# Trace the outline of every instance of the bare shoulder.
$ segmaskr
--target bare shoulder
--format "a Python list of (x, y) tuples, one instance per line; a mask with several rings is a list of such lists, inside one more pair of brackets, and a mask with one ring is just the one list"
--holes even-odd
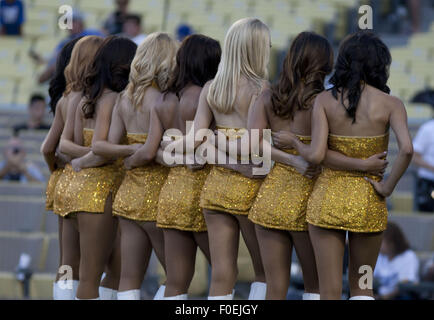
[(332, 105), (333, 100), (335, 103), (336, 99), (333, 96), (331, 91), (325, 90), (317, 95), (314, 101), (314, 108), (324, 108), (329, 105)]

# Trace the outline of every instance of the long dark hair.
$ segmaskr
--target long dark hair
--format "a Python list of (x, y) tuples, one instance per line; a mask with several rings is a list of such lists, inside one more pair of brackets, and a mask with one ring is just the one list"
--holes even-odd
[(408, 241), (405, 236), (401, 229), (397, 224), (392, 222), (388, 222), (387, 227), (384, 233), (384, 240), (382, 241), (387, 241), (392, 245), (393, 255), (395, 256), (400, 254), (411, 248), (410, 247)]
[(271, 98), (273, 111), (277, 116), (292, 120), (296, 111), (310, 108), (312, 99), (324, 90), (324, 77), (332, 71), (333, 63), (333, 50), (326, 38), (312, 32), (302, 32), (293, 41), (284, 61), (283, 68), (278, 82), (272, 86), (272, 94)]
[[(335, 68), (335, 72), (329, 82), (334, 85), (332, 92), (334, 98), (338, 99), (339, 93), (343, 105), (346, 109), (348, 116), (352, 118), (354, 123), (356, 120), (356, 113), (361, 94), (366, 83), (388, 94), (390, 93), (390, 88), (386, 85), (389, 75), (389, 68), (392, 61), (390, 51), (380, 38), (370, 31), (360, 31), (350, 35), (344, 39), (341, 45)], [(344, 103), (344, 90), (348, 90), (348, 107)]]
[(221, 48), (219, 42), (209, 37), (199, 34), (195, 34), (186, 37), (178, 50), (176, 57), (176, 65), (174, 73), (174, 82), (168, 91), (175, 93), (178, 97), (181, 90), (189, 83), (202, 87), (203, 87), (206, 82), (214, 78), (217, 71), (221, 56)]
[(130, 66), (135, 54), (137, 46), (133, 41), (123, 37), (113, 36), (108, 36), (102, 43), (96, 54), (91, 68), (85, 78), (85, 86), (84, 90), (85, 100), (82, 108), (85, 118), (92, 118), (94, 114), (97, 101), (101, 96), (104, 89), (107, 88), (113, 91), (120, 92), (124, 90), (128, 83), (128, 79), (130, 71)]
[(78, 37), (66, 43), (61, 50), (57, 58), (56, 62), (55, 73), (53, 77), (50, 81), (48, 90), (50, 98), (50, 108), (52, 113), (55, 114), (57, 104), (66, 88), (66, 79), (64, 73), (65, 68), (69, 63), (71, 57), (72, 51), (75, 45), (82, 37)]

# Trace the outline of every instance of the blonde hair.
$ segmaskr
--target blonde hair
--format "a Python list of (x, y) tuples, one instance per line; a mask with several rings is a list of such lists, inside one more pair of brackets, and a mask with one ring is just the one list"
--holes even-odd
[(69, 63), (65, 69), (64, 72), (66, 83), (66, 88), (64, 94), (66, 96), (72, 91), (82, 91), (84, 88), (85, 77), (93, 62), (93, 59), (102, 42), (103, 42), (103, 38), (98, 36), (85, 36), (76, 43), (71, 54), (71, 58)]
[(134, 58), (132, 62), (129, 78), (129, 82), (124, 92), (129, 99), (136, 110), (141, 104), (146, 90), (155, 81), (160, 91), (166, 91), (173, 81), (173, 72), (176, 65), (175, 59), (178, 46), (176, 41), (170, 37), (167, 33), (156, 32), (147, 36), (145, 40), (140, 45), (137, 50)]
[(254, 18), (245, 18), (235, 22), (228, 31), (225, 38), (221, 62), (220, 62), (217, 73), (209, 88), (207, 99), (209, 105), (224, 114), (232, 112), (236, 97), (238, 84), (241, 74), (260, 88), (263, 80), (268, 77), (267, 66), (269, 60), (270, 48), (270, 32), (268, 27), (261, 20)]

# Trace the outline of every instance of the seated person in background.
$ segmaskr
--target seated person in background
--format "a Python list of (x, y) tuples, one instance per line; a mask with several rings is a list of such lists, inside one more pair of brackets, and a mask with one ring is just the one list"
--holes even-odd
[(108, 16), (103, 25), (103, 31), (108, 35), (115, 35), (123, 32), (123, 27), (128, 11), (129, 0), (115, 0), (116, 10)]
[(123, 34), (134, 42), (139, 46), (147, 36), (143, 32), (142, 34), (141, 16), (136, 14), (130, 14), (126, 16), (125, 21), (123, 25)]
[(176, 32), (176, 37), (178, 41), (182, 42), (185, 37), (194, 33), (193, 29), (187, 24), (181, 24), (177, 27)]
[(22, 143), (20, 139), (16, 137), (12, 137), (9, 141), (5, 148), (3, 152), (4, 160), (0, 162), (0, 180), (15, 181), (19, 181), (23, 183), (34, 181), (44, 182), (44, 176), (39, 168), (34, 164), (26, 160), (26, 153), (23, 147)]
[(415, 201), (419, 211), (434, 212), (434, 137), (434, 119), (432, 119), (422, 125), (413, 141), (414, 152), (413, 163), (420, 168), (418, 168), (418, 176)]
[(7, 35), (22, 35), (22, 25), (24, 22), (24, 6), (21, 0), (0, 0), (0, 23), (1, 27), (0, 30), (0, 34)]
[(60, 41), (47, 61), (42, 58), (39, 53), (32, 51), (29, 52), (30, 57), (35, 60), (36, 63), (46, 63), (46, 66), (43, 72), (39, 75), (38, 80), (40, 84), (44, 83), (50, 80), (53, 75), (54, 75), (57, 57), (64, 45), (71, 40), (84, 36), (92, 35), (101, 36), (104, 34), (97, 30), (93, 29), (89, 29), (85, 28), (85, 23), (84, 18), (82, 14), (78, 9), (74, 9), (72, 19), (72, 28), (68, 30), (69, 34), (67, 37)]
[(20, 130), (49, 130), (51, 126), (43, 122), (45, 114), (46, 108), (46, 104), (45, 97), (39, 94), (33, 94), (30, 99), (28, 106), (28, 119), (26, 122), (17, 124), (13, 128), (13, 132), (14, 136), (18, 136)]
[(434, 282), (434, 256), (429, 260), (427, 261), (424, 267), (424, 269), (422, 273), (423, 281)]
[(374, 278), (378, 281), (379, 285), (378, 295), (377, 299), (387, 300), (400, 299), (405, 298), (400, 295), (398, 287), (399, 283), (410, 282), (418, 282), (419, 266), (419, 260), (414, 251), (410, 249), (408, 242), (400, 227), (396, 224), (392, 222), (389, 222), (385, 231), (380, 250), (380, 254), (378, 258), (374, 273)]

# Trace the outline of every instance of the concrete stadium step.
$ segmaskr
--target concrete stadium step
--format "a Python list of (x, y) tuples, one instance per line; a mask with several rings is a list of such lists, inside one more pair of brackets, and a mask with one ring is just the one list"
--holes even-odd
[(33, 183), (23, 184), (19, 182), (4, 181), (0, 181), (0, 195), (6, 196), (10, 195), (29, 196), (35, 196), (44, 197), (45, 195), (46, 183)]
[[(35, 273), (32, 277), (30, 281), (30, 299), (35, 300), (52, 300), (52, 285), (55, 278), (55, 274), (49, 273)], [(0, 299), (23, 299), (23, 295), (22, 286), (20, 282), (16, 279), (15, 273), (11, 272), (0, 272)]]

